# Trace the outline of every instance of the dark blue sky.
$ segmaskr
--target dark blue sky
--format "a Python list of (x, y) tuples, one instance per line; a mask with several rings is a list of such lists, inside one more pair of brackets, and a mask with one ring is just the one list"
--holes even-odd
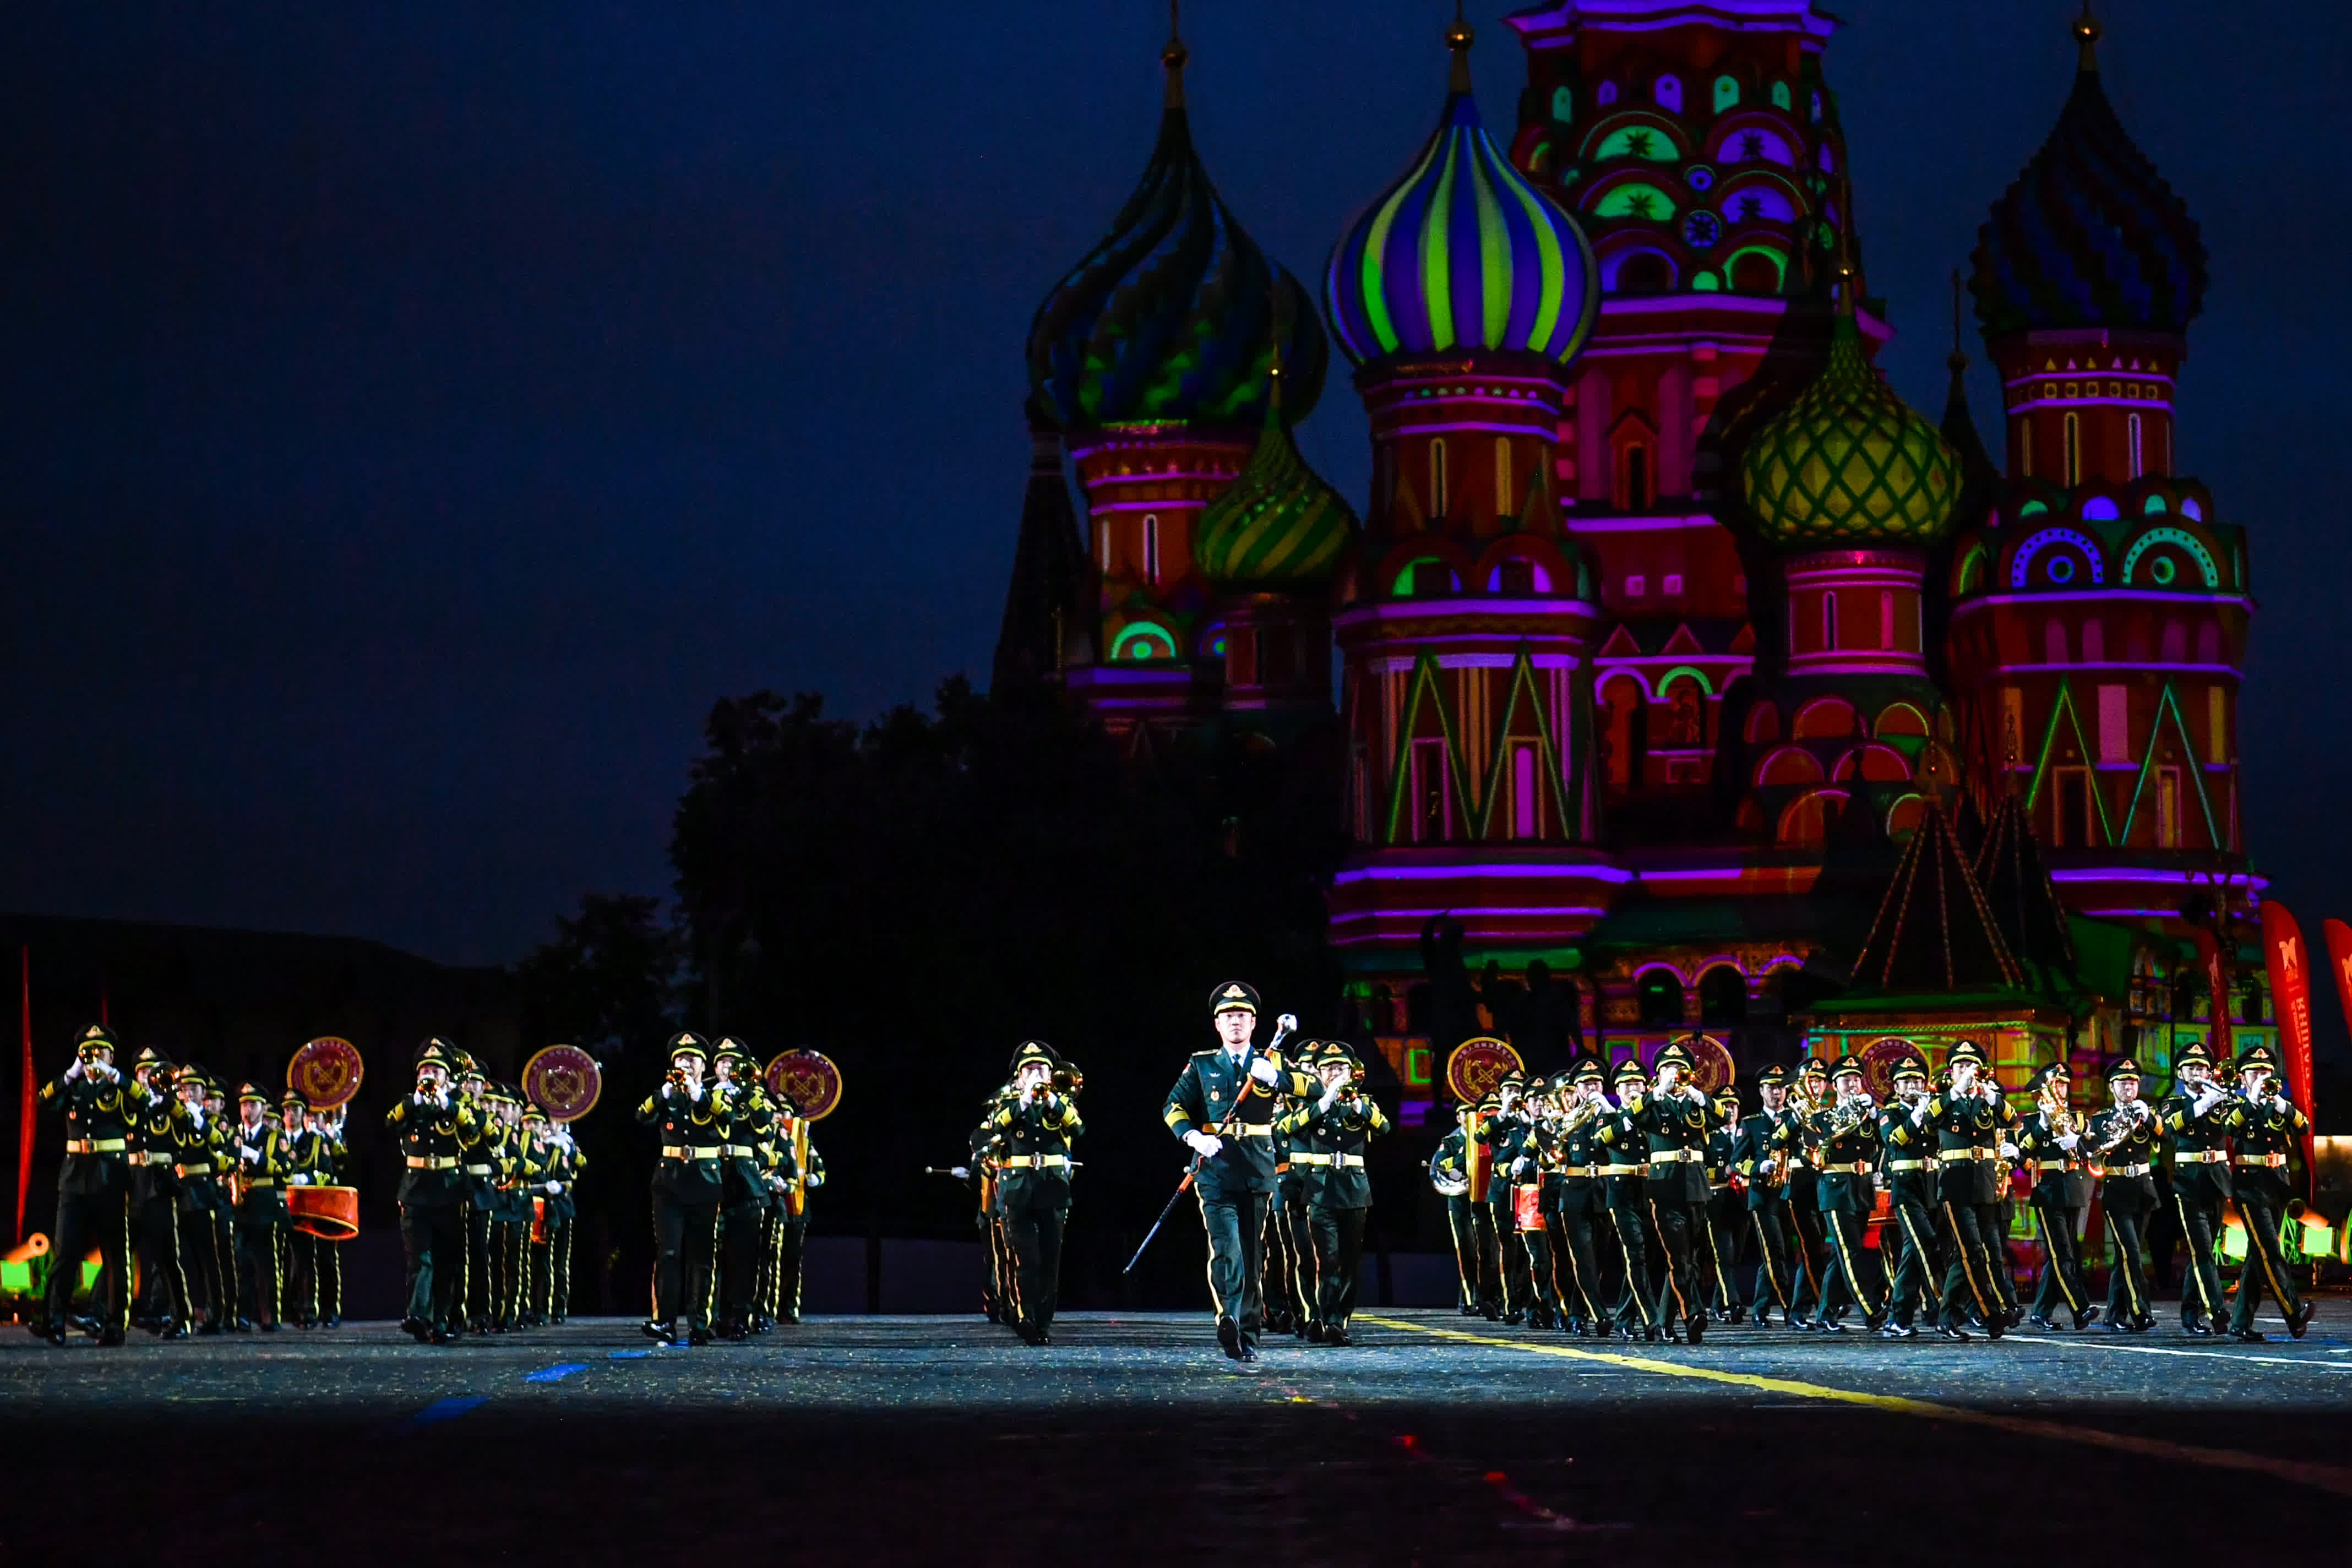
[[(300, 3), (93, 6), (19, 0), (0, 29), (0, 908), (361, 933), (448, 960), (512, 959), (584, 889), (663, 891), (668, 817), (711, 700), (754, 688), (814, 689), (859, 717), (988, 665), (1025, 469), (1021, 341), (1038, 298), (1097, 237), (1142, 167), (1154, 131), (1164, 9), (1153, 0), (1084, 4)], [(2252, 847), (2305, 922), (2347, 912), (2345, 484), (2347, 58), (2341, 0), (2106, 0), (2106, 81), (2123, 118), (2203, 221), (2214, 282), (2180, 391), (2180, 457), (2252, 531), (2261, 605), (2244, 714)], [(1942, 405), (1948, 271), (2057, 113), (2072, 74), (2071, 0), (1847, 0), (1829, 68), (1843, 95), (1872, 284), (1895, 311), (1894, 383), (1930, 414)], [(1403, 167), (1443, 96), (1442, 0), (1193, 0), (1193, 123), (1207, 163), (1245, 226), (1295, 271), (1313, 273), (1351, 210)], [(1303, 445), (1352, 494), (1368, 478), (1363, 416), (1337, 375)], [(1508, 128), (1521, 60), (1493, 5), (1478, 5), (1476, 72), (1489, 122)]]

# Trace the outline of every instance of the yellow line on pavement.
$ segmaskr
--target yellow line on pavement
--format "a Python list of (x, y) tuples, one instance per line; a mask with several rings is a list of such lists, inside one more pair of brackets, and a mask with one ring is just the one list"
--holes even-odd
[(2309, 1486), (2340, 1497), (2352, 1498), (2352, 1468), (2116, 1433), (2059, 1422), (1658, 1359), (1507, 1339), (1360, 1313), (1360, 1321), (1443, 1339), (1560, 1358), (1604, 1363), (1668, 1376), (1723, 1384), (1782, 1395), (1853, 1405), (1911, 1416), (1977, 1426), (2013, 1434), (2104, 1448), (2142, 1457), (2219, 1468), (2260, 1473)]

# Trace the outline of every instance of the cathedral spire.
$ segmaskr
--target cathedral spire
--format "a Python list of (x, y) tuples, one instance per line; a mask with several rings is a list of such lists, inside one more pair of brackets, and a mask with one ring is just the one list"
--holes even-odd
[(1161, 52), (1161, 58), (1166, 73), (1165, 107), (1171, 110), (1181, 109), (1185, 104), (1182, 73), (1190, 54), (1181, 37), (1180, 0), (1170, 0), (1171, 27), (1170, 37)]
[(2093, 12), (2089, 0), (2084, 0), (2082, 11), (2071, 28), (2078, 43), (2078, 71), (2086, 74), (2097, 74), (2096, 45), (2103, 35), (2103, 29)]

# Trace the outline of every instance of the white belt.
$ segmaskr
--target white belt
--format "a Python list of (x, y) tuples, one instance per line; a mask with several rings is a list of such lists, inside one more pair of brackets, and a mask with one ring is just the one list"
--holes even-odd
[(998, 1162), (1004, 1169), (1041, 1169), (1067, 1167), (1071, 1162), (1067, 1155), (1050, 1154), (1046, 1155), (1015, 1155), (1003, 1157)]
[(2230, 1156), (2225, 1149), (2206, 1151), (2178, 1151), (2174, 1156), (2175, 1163), (2228, 1163)]
[(1702, 1161), (1704, 1157), (1704, 1151), (1688, 1149), (1655, 1151), (1649, 1153), (1648, 1160), (1653, 1163)]
[(2120, 1177), (2125, 1178), (2133, 1178), (2149, 1174), (2152, 1168), (2150, 1164), (2143, 1163), (2117, 1167), (2108, 1167), (2105, 1174), (2110, 1179)]
[(2235, 1163), (2240, 1165), (2258, 1167), (2284, 1167), (2288, 1162), (2288, 1156), (2283, 1152), (2236, 1156)]

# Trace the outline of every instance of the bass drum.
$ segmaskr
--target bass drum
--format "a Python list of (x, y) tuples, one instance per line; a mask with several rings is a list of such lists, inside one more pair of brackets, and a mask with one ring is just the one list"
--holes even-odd
[(330, 1185), (302, 1185), (285, 1188), (289, 1215), (294, 1228), (328, 1241), (338, 1242), (351, 1238), (358, 1233), (358, 1191), (354, 1187)]

